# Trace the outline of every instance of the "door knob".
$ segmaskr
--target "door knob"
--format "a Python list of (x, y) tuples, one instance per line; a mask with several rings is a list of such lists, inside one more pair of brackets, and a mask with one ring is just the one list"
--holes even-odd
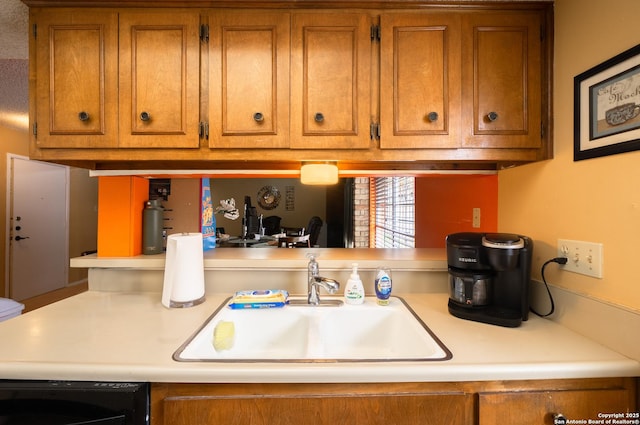
[(25, 239), (29, 239), (29, 237), (25, 237), (17, 236), (13, 239), (15, 239), (15, 241), (19, 241)]

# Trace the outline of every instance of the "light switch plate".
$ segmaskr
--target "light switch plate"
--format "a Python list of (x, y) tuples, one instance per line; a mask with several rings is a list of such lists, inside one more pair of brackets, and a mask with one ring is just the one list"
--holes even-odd
[(472, 219), (472, 224), (473, 228), (480, 228), (481, 222), (481, 209), (479, 208), (473, 208)]
[(572, 240), (558, 239), (558, 257), (568, 257), (568, 263), (559, 267), (564, 270), (598, 278), (603, 278), (603, 245), (600, 243), (595, 243)]

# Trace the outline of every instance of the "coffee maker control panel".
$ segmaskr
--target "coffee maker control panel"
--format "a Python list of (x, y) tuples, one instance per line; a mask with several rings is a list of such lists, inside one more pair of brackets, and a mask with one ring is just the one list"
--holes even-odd
[(448, 266), (458, 268), (476, 270), (487, 270), (486, 262), (483, 254), (482, 243), (483, 234), (479, 233), (458, 233), (447, 236), (446, 242), (447, 248)]

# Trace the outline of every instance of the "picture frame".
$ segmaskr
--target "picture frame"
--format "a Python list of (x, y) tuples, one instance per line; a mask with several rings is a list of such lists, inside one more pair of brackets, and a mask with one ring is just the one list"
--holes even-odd
[(574, 77), (574, 161), (640, 150), (640, 44), (639, 44), (592, 68)]

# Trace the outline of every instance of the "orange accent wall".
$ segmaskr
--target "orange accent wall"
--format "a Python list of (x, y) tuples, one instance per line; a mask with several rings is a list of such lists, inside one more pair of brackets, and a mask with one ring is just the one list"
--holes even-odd
[[(498, 175), (460, 175), (444, 176), (416, 177), (416, 248), (445, 248), (445, 236), (451, 233), (466, 231), (483, 232), (496, 232), (498, 219)], [(481, 226), (477, 228), (472, 228), (472, 217), (473, 211), (476, 207), (481, 209)]]
[(98, 225), (97, 256), (102, 257), (128, 257), (142, 254), (142, 212), (145, 202), (148, 198), (149, 186), (149, 179), (133, 176), (109, 176), (107, 177), (99, 177), (98, 186)]

